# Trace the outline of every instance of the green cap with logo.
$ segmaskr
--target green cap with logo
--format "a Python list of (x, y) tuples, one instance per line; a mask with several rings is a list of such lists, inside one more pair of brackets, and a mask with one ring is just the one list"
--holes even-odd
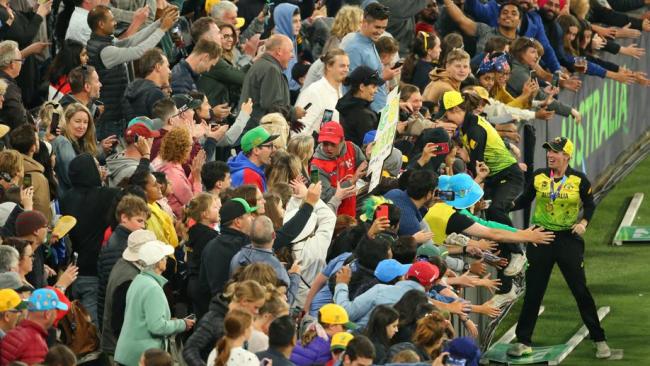
[(244, 134), (241, 140), (241, 147), (243, 152), (248, 153), (254, 148), (277, 139), (280, 135), (272, 135), (262, 127), (259, 126), (250, 130)]

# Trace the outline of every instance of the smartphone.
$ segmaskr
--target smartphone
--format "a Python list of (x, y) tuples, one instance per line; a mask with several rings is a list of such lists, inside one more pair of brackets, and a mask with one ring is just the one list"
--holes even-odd
[(437, 193), (436, 197), (444, 201), (451, 201), (455, 200), (455, 195), (454, 191), (439, 190)]
[(56, 130), (58, 129), (59, 125), (60, 118), (60, 114), (56, 112), (52, 114), (52, 120), (50, 126), (50, 133), (54, 135), (56, 134)]
[(333, 110), (325, 109), (323, 115), (321, 123), (326, 123), (332, 121), (334, 111)]
[(134, 135), (133, 139), (134, 143), (137, 143), (139, 141), (139, 137), (138, 135)]
[(556, 88), (559, 87), (560, 81), (560, 74), (559, 72), (555, 72), (553, 75), (551, 85), (552, 83), (552, 87)]
[(396, 62), (395, 65), (393, 65), (391, 69), (394, 70), (400, 67), (404, 64), (404, 61), (402, 60), (400, 60)]
[(314, 168), (312, 168), (310, 172), (310, 180), (312, 184), (315, 184), (319, 182), (319, 173), (318, 169)]
[(77, 266), (78, 258), (78, 254), (77, 252), (73, 252), (72, 259), (71, 265), (72, 263), (72, 265)]
[(28, 174), (23, 177), (23, 189), (28, 188), (32, 186), (32, 179), (31, 175)]
[(448, 356), (446, 360), (445, 365), (452, 366), (465, 366), (466, 364), (466, 359), (462, 358), (455, 358), (451, 356)]
[(263, 358), (260, 363), (260, 366), (265, 366), (272, 365), (272, 360), (268, 358)]
[(448, 143), (436, 143), (435, 146), (435, 150), (434, 150), (436, 155), (441, 155), (449, 153), (450, 148)]
[(376, 214), (376, 218), (382, 218), (380, 217), (388, 218), (388, 206), (384, 204), (377, 207)]
[(352, 186), (352, 181), (347, 179), (342, 181), (341, 181), (339, 185), (343, 188), (347, 188)]
[(535, 70), (531, 70), (530, 73), (530, 78), (531, 80), (535, 80), (537, 78), (536, 76), (536, 72)]
[(196, 315), (194, 314), (190, 314), (183, 319), (193, 320), (196, 320)]
[(312, 106), (312, 103), (310, 102), (302, 108), (306, 111)]
[(269, 16), (270, 14), (270, 8), (271, 4), (268, 2), (266, 2), (264, 6), (262, 12), (263, 10), (264, 16)]

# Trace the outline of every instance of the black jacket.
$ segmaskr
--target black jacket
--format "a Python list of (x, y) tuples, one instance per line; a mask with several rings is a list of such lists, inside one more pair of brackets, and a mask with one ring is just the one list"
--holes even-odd
[(340, 122), (344, 130), (345, 140), (353, 142), (356, 146), (362, 146), (364, 136), (367, 132), (377, 128), (378, 122), (378, 118), (376, 113), (370, 109), (370, 102), (353, 96), (351, 92), (347, 92), (337, 103), (336, 108), (340, 114)]
[(206, 293), (207, 299), (223, 291), (225, 285), (229, 278), (229, 272), (230, 262), (232, 258), (241, 248), (250, 243), (250, 238), (245, 234), (237, 230), (225, 227), (221, 229), (221, 235), (210, 241), (206, 246), (202, 253), (199, 279), (201, 288), (210, 293)]
[(74, 216), (77, 220), (77, 224), (70, 232), (69, 236), (71, 240), (73, 250), (79, 254), (78, 262), (79, 276), (98, 276), (97, 263), (105, 229), (109, 226), (110, 212), (113, 202), (119, 193), (119, 189), (102, 187), (100, 175), (92, 155), (85, 153), (75, 157), (70, 163), (68, 174), (72, 187), (60, 200), (61, 214)]
[[(113, 232), (106, 246), (101, 249), (97, 264), (99, 281), (97, 299), (97, 314), (103, 314), (106, 289), (111, 271), (114, 266), (119, 259), (122, 258), (122, 254), (127, 247), (128, 239), (131, 231), (122, 225), (118, 225)], [(99, 327), (102, 329), (102, 316), (98, 316)]]
[(189, 248), (187, 264), (188, 270), (188, 277), (198, 277), (200, 272), (201, 260), (201, 256), (205, 248), (210, 241), (216, 238), (219, 234), (217, 231), (207, 226), (200, 223), (197, 223), (188, 230), (188, 240), (185, 247)]
[(22, 93), (21, 89), (13, 78), (12, 78), (3, 71), (0, 71), (0, 79), (4, 79), (8, 84), (6, 92), (4, 96), (4, 100), (2, 108), (0, 110), (0, 122), (9, 126), (12, 130), (18, 126), (29, 121), (28, 118), (28, 114), (23, 104)]
[(198, 80), (199, 75), (195, 73), (185, 59), (183, 59), (177, 64), (173, 67), (171, 77), (171, 87), (174, 94), (186, 94), (192, 91), (197, 90), (196, 84)]
[(125, 119), (128, 123), (133, 117), (144, 116), (152, 118), (152, 112), (153, 104), (159, 100), (164, 98), (165, 96), (161, 88), (148, 79), (140, 79), (138, 78), (128, 85), (123, 98), (122, 103)]
[(182, 353), (183, 357), (188, 366), (205, 366), (209, 354), (214, 347), (216, 343), (224, 334), (224, 329), (223, 325), (225, 316), (228, 311), (228, 303), (219, 295), (212, 297), (209, 310), (199, 321), (192, 335), (186, 342)]

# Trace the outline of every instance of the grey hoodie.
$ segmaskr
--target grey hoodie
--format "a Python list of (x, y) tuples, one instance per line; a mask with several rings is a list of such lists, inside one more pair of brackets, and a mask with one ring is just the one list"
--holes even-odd
[(124, 152), (120, 152), (106, 159), (106, 163), (109, 173), (109, 187), (117, 187), (121, 183), (123, 179), (131, 177), (139, 164), (139, 159), (135, 159), (131, 158), (125, 156)]

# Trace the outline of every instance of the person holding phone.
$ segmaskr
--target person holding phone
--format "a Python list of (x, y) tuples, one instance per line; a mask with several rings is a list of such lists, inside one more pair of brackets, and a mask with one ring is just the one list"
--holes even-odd
[[(345, 139), (343, 128), (338, 122), (328, 122), (322, 126), (318, 139), (319, 144), (317, 147), (312, 160), (312, 167), (317, 168), (320, 174), (320, 180), (322, 187), (321, 199), (327, 203), (334, 195), (338, 186), (347, 187), (355, 185), (358, 179), (365, 175), (367, 165), (365, 157), (360, 147), (352, 142)], [(337, 214), (345, 214), (354, 217), (356, 216), (356, 194), (343, 200), (337, 211)]]
[(311, 103), (311, 107), (306, 110), (306, 115), (301, 119), (301, 123), (306, 127), (298, 134), (305, 135), (311, 135), (319, 132), (322, 124), (331, 121), (339, 121), (339, 113), (336, 108), (338, 100), (343, 96), (342, 88), (342, 84), (348, 73), (349, 69), (349, 59), (345, 51), (335, 48), (330, 50), (320, 58), (324, 66), (324, 77), (304, 88), (298, 97), (295, 105), (304, 107)]

